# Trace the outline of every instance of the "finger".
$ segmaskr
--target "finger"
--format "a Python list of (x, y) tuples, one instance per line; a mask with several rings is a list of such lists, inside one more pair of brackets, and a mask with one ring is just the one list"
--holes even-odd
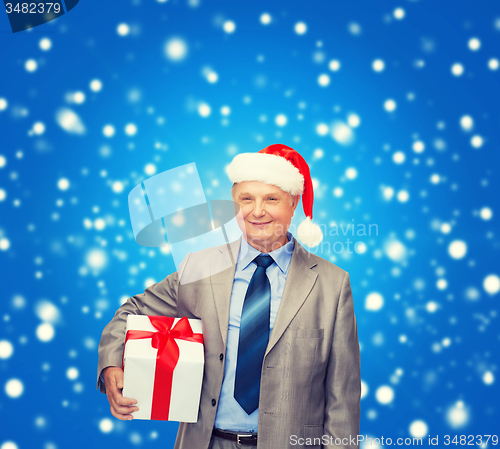
[(137, 404), (137, 400), (130, 398), (123, 397), (123, 396), (119, 391), (115, 391), (115, 392), (111, 394), (111, 396), (113, 400), (117, 405), (122, 406), (131, 406)]
[(112, 415), (115, 417), (120, 420), (131, 420), (133, 419), (132, 415), (130, 415), (120, 414), (115, 411), (112, 406), (110, 406), (110, 410)]
[(121, 406), (113, 401), (109, 403), (111, 404), (111, 405), (117, 413), (122, 414), (129, 414), (138, 410), (140, 409), (136, 406)]
[(139, 410), (137, 407), (124, 407), (114, 404), (114, 408), (113, 406), (115, 412), (122, 415), (128, 415)]

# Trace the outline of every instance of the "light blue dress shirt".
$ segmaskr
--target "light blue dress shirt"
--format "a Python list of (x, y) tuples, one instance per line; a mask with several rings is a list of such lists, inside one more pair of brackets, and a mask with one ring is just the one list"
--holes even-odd
[[(222, 429), (246, 432), (257, 432), (258, 426), (258, 408), (249, 416), (234, 398), (234, 387), (239, 337), (240, 321), (245, 295), (250, 281), (257, 267), (255, 263), (250, 262), (262, 252), (254, 248), (242, 237), (240, 249), (235, 271), (234, 279), (230, 301), (229, 322), (226, 352), (225, 370), (214, 427)], [(267, 269), (266, 273), (270, 281), (271, 291), (270, 331), (272, 331), (274, 323), (281, 301), (294, 247), (294, 240), (291, 233), (287, 232), (288, 243), (268, 254), (276, 261)]]

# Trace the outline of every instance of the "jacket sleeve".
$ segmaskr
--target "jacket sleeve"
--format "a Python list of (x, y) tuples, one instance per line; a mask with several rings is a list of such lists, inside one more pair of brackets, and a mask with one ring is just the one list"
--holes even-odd
[(334, 439), (341, 438), (342, 444), (338, 447), (354, 449), (358, 449), (357, 438), (359, 433), (360, 415), (361, 382), (360, 371), (360, 355), (355, 314), (349, 276), (346, 271), (343, 281), (337, 308), (331, 351), (327, 368), (325, 384), (325, 407), (324, 434)]
[(106, 394), (106, 389), (103, 381), (101, 375), (102, 370), (109, 366), (122, 366), (122, 360), (125, 336), (126, 323), (128, 314), (177, 317), (178, 304), (179, 274), (183, 272), (190, 255), (189, 253), (179, 267), (179, 270), (169, 275), (158, 283), (153, 284), (145, 289), (144, 293), (138, 294), (131, 297), (118, 309), (112, 319), (103, 330), (98, 348), (98, 352), (99, 356), (97, 374), (97, 387), (102, 393)]

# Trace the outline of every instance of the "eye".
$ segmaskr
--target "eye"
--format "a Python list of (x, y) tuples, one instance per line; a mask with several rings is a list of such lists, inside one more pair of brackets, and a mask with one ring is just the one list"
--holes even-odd
[(272, 201), (277, 201), (277, 198), (271, 197), (268, 199)]

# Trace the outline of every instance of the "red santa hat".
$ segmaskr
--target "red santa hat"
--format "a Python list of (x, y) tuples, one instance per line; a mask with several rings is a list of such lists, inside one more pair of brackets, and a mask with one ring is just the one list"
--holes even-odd
[(295, 150), (283, 144), (273, 144), (255, 153), (242, 153), (235, 156), (227, 169), (227, 173), (231, 182), (236, 183), (247, 181), (258, 181), (277, 186), (291, 195), (302, 195), (302, 203), (306, 218), (299, 226), (297, 230), (297, 236), (300, 241), (310, 247), (316, 246), (323, 240), (323, 235), (319, 226), (312, 223), (313, 193), (313, 186), (308, 165), (302, 156)]

